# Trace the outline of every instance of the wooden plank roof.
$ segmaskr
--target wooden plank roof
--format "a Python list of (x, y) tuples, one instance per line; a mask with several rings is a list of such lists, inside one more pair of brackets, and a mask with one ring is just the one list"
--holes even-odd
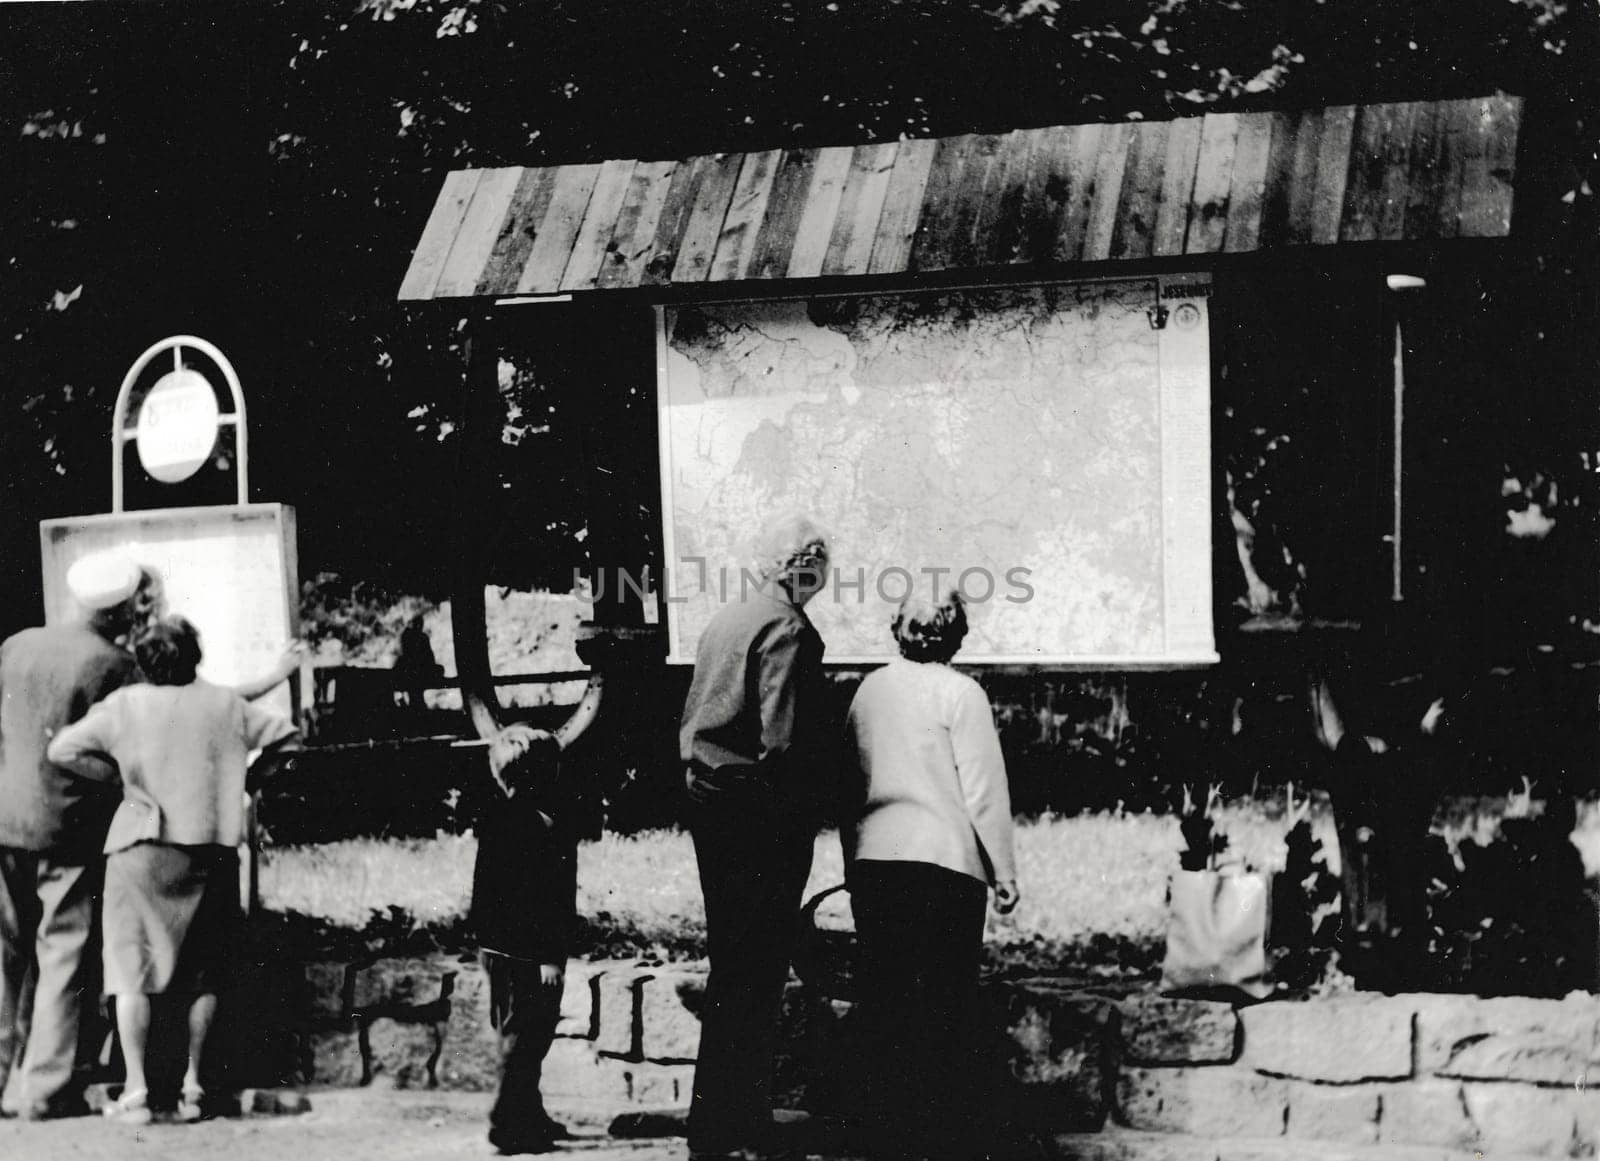
[(902, 142), (536, 168), (464, 169), (447, 175), (399, 292), (401, 301), (576, 292), (827, 277), (1050, 266), (1375, 241), (1418, 241), (1505, 236), (1510, 230), (1520, 98), (1497, 96), (1460, 100), (1348, 106), (1280, 113), (1215, 113), (1189, 119), (1067, 126)]

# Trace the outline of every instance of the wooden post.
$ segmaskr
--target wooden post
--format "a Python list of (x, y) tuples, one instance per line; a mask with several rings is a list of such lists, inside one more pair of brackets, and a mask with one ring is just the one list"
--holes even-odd
[(457, 431), (460, 453), (456, 469), (457, 507), (457, 533), (453, 557), (452, 624), (457, 671), (464, 705), (479, 737), (492, 741), (501, 726), (501, 711), (489, 660), (484, 594), (487, 524), (484, 518), (489, 497), (488, 473), (493, 462), (493, 409), (498, 404), (497, 385), (498, 351), (494, 341), (492, 318), (485, 313), (470, 320), (466, 343), (466, 363)]
[[(458, 412), (459, 455), (456, 472), (458, 496), (452, 599), (452, 623), (458, 679), (465, 707), (477, 735), (489, 744), (490, 769), (498, 781), (504, 767), (530, 753), (545, 754), (547, 749), (532, 746), (535, 732), (522, 724), (505, 727), (489, 657), (484, 593), (493, 481), (491, 473), (497, 456), (500, 425), (498, 382), (499, 349), (495, 338), (496, 318), (487, 312), (469, 319), (461, 405)], [(598, 715), (604, 681), (598, 673), (591, 678), (583, 699), (554, 735), (558, 751), (576, 741)]]

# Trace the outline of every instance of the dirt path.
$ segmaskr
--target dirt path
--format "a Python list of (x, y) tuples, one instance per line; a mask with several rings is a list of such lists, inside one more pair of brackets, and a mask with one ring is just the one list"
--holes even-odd
[[(41, 1123), (0, 1120), (0, 1158), (4, 1161), (461, 1161), (496, 1157), (485, 1139), (488, 1095), (447, 1092), (399, 1092), (368, 1088), (313, 1093), (313, 1111), (299, 1116), (261, 1116), (214, 1120), (192, 1125), (158, 1124), (136, 1129), (89, 1117)], [(1063, 1135), (1037, 1143), (1019, 1156), (998, 1161), (1414, 1161), (1461, 1161), (1462, 1152), (1451, 1148), (1384, 1145), (1360, 1146), (1290, 1139), (1207, 1139), (1109, 1128), (1099, 1134)], [(578, 1136), (547, 1156), (547, 1161), (686, 1161), (686, 1148), (680, 1137), (617, 1141), (604, 1134), (614, 1109), (552, 1105), (552, 1109)], [(811, 1161), (862, 1161), (830, 1151), (827, 1155), (811, 1154)], [(1535, 1158), (1506, 1156), (1502, 1161), (1541, 1161)]]
[[(313, 1093), (311, 1112), (297, 1116), (260, 1116), (213, 1120), (192, 1125), (158, 1124), (135, 1129), (89, 1116), (42, 1123), (0, 1120), (0, 1157), (10, 1161), (295, 1161), (421, 1161), (495, 1157), (495, 1152), (485, 1141), (488, 1095), (444, 1092), (398, 1092), (370, 1089)], [(682, 1161), (685, 1151), (681, 1139), (618, 1141), (605, 1138), (606, 1110), (555, 1109), (580, 1136), (551, 1157), (580, 1161)]]

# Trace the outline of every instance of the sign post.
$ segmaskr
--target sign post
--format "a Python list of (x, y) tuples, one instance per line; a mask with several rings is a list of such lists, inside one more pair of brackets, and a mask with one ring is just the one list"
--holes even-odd
[[(248, 449), (245, 403), (241, 385), (233, 366), (216, 346), (195, 336), (181, 335), (165, 339), (149, 347), (135, 362), (122, 380), (114, 410), (112, 428), (112, 512), (123, 511), (124, 444), (136, 440), (142, 466), (154, 479), (172, 484), (187, 479), (209, 458), (220, 426), (230, 425), (236, 428), (236, 458), (237, 504), (248, 503)], [(161, 377), (146, 395), (133, 429), (127, 426), (129, 397), (141, 374), (158, 358), (170, 350), (174, 369)], [(221, 413), (211, 382), (183, 362), (185, 348), (202, 354), (216, 366), (230, 390), (233, 412)]]
[[(218, 347), (192, 335), (176, 335), (154, 344), (139, 356), (122, 380), (112, 419), (112, 513), (43, 521), (39, 526), (47, 623), (68, 619), (77, 613), (63, 583), (73, 561), (93, 552), (117, 548), (162, 573), (169, 606), (197, 625), (205, 648), (202, 674), (222, 684), (237, 684), (259, 675), (275, 661), (284, 641), (298, 636), (298, 582), (293, 509), (279, 504), (249, 504), (248, 451), (245, 399), (237, 373)], [(143, 471), (158, 482), (175, 484), (191, 478), (213, 455), (222, 427), (235, 429), (235, 504), (124, 512), (125, 446), (134, 442)], [(247, 834), (241, 849), (241, 901), (248, 915), (258, 903), (258, 860), (253, 797), (247, 795)], [(171, 367), (146, 390), (131, 427), (129, 411), (134, 391), (149, 369), (170, 353)], [(277, 711), (297, 717), (296, 689), (269, 693)], [(225, 384), (232, 411), (223, 411), (215, 378)], [(302, 695), (311, 688), (309, 669), (303, 666), (299, 684)], [(207, 361), (216, 369), (214, 378), (198, 368)]]

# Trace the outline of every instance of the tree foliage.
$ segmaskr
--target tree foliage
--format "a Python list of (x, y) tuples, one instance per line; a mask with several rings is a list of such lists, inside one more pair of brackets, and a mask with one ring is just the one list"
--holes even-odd
[[(235, 359), (251, 396), (257, 494), (299, 506), (303, 555), (321, 568), (375, 569), (423, 587), (439, 582), (440, 537), (451, 526), (462, 339), (453, 318), (400, 311), (393, 296), (444, 171), (458, 165), (531, 164), (859, 142), (1070, 122), (1344, 101), (1469, 95), (1498, 88), (1547, 96), (1570, 111), (1555, 118), (1568, 218), (1593, 210), (1592, 5), (1541, 0), (1408, 0), (1380, 5), (1300, 0), (779, 0), (765, 5), (677, 0), (282, 0), (198, 18), (190, 4), (4, 5), (0, 26), (0, 318), (0, 427), (6, 543), (30, 544), (37, 518), (105, 507), (106, 418), (120, 374), (151, 341), (184, 330), (211, 338)], [(501, 488), (527, 534), (507, 580), (565, 573), (585, 524), (560, 415), (548, 411), (536, 366), (509, 373)], [(0, 592), (24, 598), (38, 585), (31, 552), (7, 552)]]

